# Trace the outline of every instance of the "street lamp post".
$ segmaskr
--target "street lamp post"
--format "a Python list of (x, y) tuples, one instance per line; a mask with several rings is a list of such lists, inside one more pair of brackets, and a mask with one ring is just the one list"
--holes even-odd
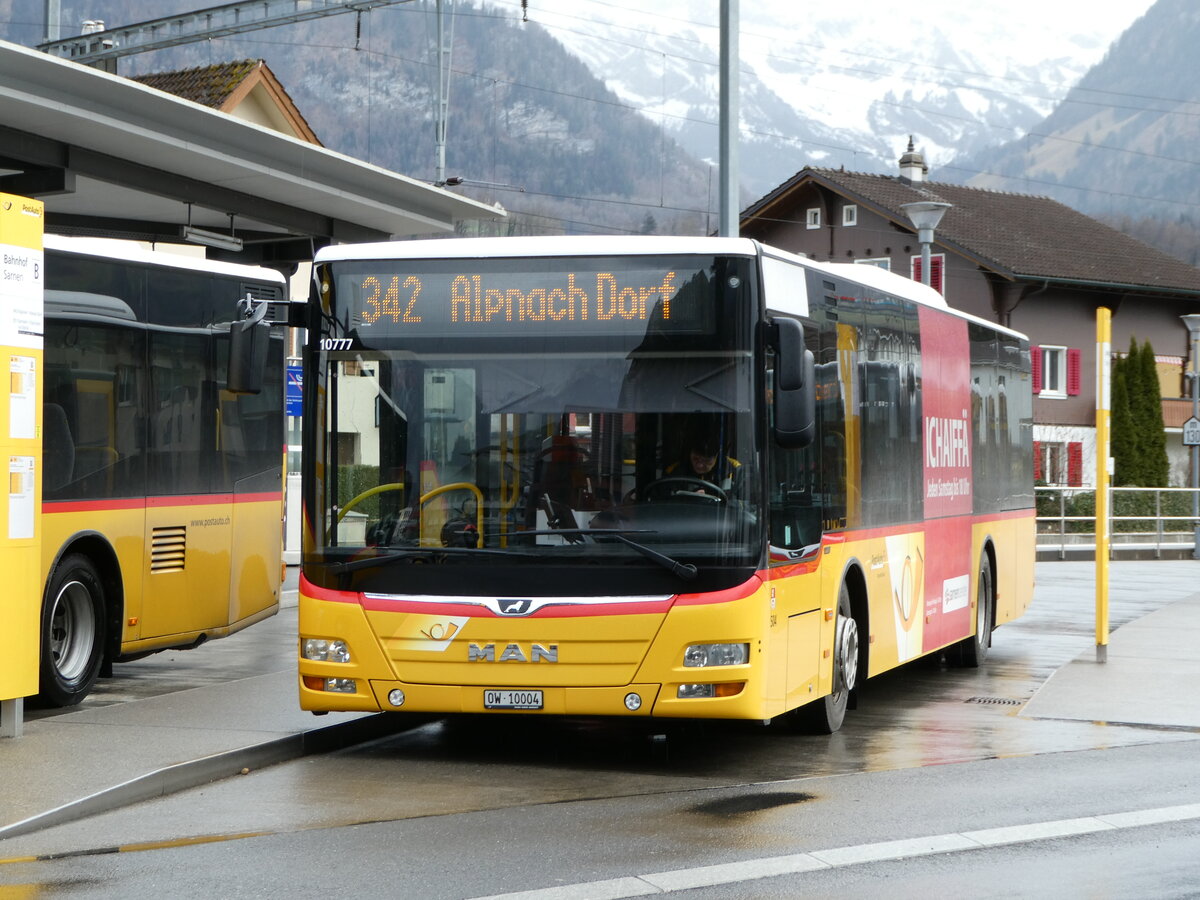
[(922, 272), (921, 282), (927, 286), (931, 284), (930, 272), (931, 266), (930, 249), (934, 239), (934, 232), (946, 211), (951, 208), (952, 204), (939, 201), (918, 201), (900, 205), (902, 209), (916, 228), (921, 246)]
[[(1197, 351), (1200, 343), (1200, 314), (1189, 314), (1180, 317), (1188, 329), (1190, 340), (1192, 413), (1193, 419), (1200, 418), (1200, 355)], [(1200, 445), (1193, 444), (1191, 448), (1191, 485), (1193, 493), (1192, 504), (1194, 532), (1194, 541), (1193, 558), (1200, 559)]]

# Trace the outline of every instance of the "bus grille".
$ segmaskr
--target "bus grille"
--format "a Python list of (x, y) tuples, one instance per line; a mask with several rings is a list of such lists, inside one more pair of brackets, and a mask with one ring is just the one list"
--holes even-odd
[[(517, 619), (476, 617), (456, 624), (444, 617), (370, 611), (367, 616), (398, 679), (412, 683), (478, 685), (493, 687), (524, 686), (600, 686), (623, 685), (631, 683), (662, 623), (663, 613), (594, 618), (580, 617)], [(449, 628), (458, 629), (450, 641), (433, 640), (429, 635), (446, 633)]]
[(186, 526), (155, 527), (152, 532), (151, 573), (184, 571), (186, 548)]

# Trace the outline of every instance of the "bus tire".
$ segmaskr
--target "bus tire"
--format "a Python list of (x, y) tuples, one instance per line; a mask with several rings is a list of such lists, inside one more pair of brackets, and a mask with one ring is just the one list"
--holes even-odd
[(974, 668), (981, 666), (986, 658), (991, 642), (991, 627), (995, 596), (994, 584), (989, 556), (985, 552), (981, 559), (977, 582), (977, 595), (975, 613), (975, 633), (957, 644), (960, 664), (965, 667)]
[(104, 588), (97, 569), (88, 557), (74, 552), (58, 562), (50, 580), (43, 605), (41, 627), (41, 652), (38, 702), (42, 705), (60, 707), (78, 704), (94, 687), (103, 662), (107, 615)]
[(831, 693), (798, 709), (799, 723), (804, 731), (817, 734), (832, 734), (839, 730), (844, 720), (851, 693), (857, 685), (860, 648), (858, 625), (852, 614), (849, 589), (844, 581), (839, 590), (833, 654), (833, 684)]

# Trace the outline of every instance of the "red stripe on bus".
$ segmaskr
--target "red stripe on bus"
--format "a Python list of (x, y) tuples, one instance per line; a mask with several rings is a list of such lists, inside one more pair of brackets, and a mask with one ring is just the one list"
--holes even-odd
[(310, 598), (332, 602), (353, 603), (357, 604), (361, 596), (356, 592), (335, 591), (313, 585), (301, 571), (298, 586), (299, 592)]
[(62, 513), (100, 511), (131, 509), (143, 509), (146, 505), (146, 498), (125, 498), (116, 499), (85, 501), (47, 501), (43, 503), (43, 513)]
[(68, 501), (47, 501), (43, 503), (43, 513), (60, 513), (104, 511), (151, 508), (187, 507), (219, 504), (265, 502), (281, 502), (283, 492), (259, 492), (238, 495), (228, 494), (175, 496), (140, 498), (121, 498), (98, 500)]
[(1034, 518), (1037, 512), (1032, 508), (1026, 509), (978, 514), (970, 514), (926, 519), (920, 522), (910, 523), (900, 525), (858, 529), (826, 533), (823, 537), (823, 543), (843, 543), (852, 541), (869, 540), (892, 536), (898, 536), (923, 532), (929, 523), (945, 521), (951, 519), (960, 521), (970, 526), (1022, 518)]
[[(662, 600), (650, 600), (638, 602), (623, 602), (570, 605), (568, 601), (562, 605), (550, 604), (519, 618), (526, 619), (565, 618), (597, 616), (652, 614), (660, 615), (669, 610), (674, 598)], [(375, 597), (370, 598), (363, 596), (362, 607), (368, 611), (381, 612), (413, 613), (444, 616), (465, 615), (475, 618), (490, 618), (503, 619), (512, 617), (498, 614), (484, 606), (470, 602), (458, 602), (448, 597), (445, 602), (410, 602), (399, 596), (393, 598)]]
[[(587, 604), (579, 606), (547, 606), (524, 618), (556, 618), (613, 615), (660, 614), (668, 610), (673, 604), (686, 605), (716, 604), (736, 601), (752, 595), (762, 586), (762, 579), (757, 575), (742, 584), (730, 589), (700, 594), (682, 594), (660, 600)], [(475, 617), (491, 617), (502, 618), (486, 608), (473, 603), (459, 603), (448, 597), (444, 603), (407, 602), (400, 596), (393, 598), (367, 598), (357, 592), (336, 591), (315, 586), (300, 573), (299, 592), (310, 598), (331, 602), (356, 603), (371, 611), (414, 612), (435, 615), (453, 615), (468, 612)]]
[(762, 587), (763, 582), (760, 575), (756, 574), (746, 581), (732, 588), (710, 592), (678, 595), (675, 602), (680, 606), (724, 603), (736, 601), (752, 595)]

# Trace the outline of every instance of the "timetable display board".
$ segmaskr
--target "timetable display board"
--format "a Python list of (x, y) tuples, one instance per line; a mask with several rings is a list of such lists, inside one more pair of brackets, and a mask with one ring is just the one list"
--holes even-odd
[(38, 688), (38, 672), (42, 578), (40, 513), (42, 456), (41, 437), (44, 261), (43, 249), (44, 207), (41, 201), (0, 193), (0, 359), (8, 371), (7, 390), (0, 390), (0, 458), (7, 464), (7, 497), (0, 504), (0, 570), (5, 573), (6, 589), (0, 593), (0, 636), (6, 651), (0, 655), (0, 702), (35, 694)]

